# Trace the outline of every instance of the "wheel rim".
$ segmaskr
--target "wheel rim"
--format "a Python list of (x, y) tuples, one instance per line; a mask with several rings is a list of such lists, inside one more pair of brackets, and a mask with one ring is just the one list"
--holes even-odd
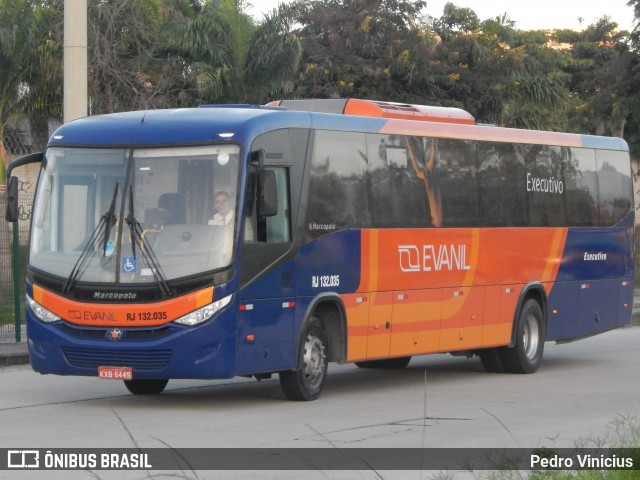
[(314, 387), (318, 385), (322, 382), (325, 373), (326, 357), (324, 344), (319, 338), (312, 334), (309, 334), (306, 339), (305, 345), (304, 362), (304, 374), (309, 384)]
[(536, 359), (538, 347), (540, 342), (540, 330), (539, 323), (535, 315), (531, 314), (526, 317), (523, 334), (523, 343), (525, 355), (528, 359), (532, 360)]

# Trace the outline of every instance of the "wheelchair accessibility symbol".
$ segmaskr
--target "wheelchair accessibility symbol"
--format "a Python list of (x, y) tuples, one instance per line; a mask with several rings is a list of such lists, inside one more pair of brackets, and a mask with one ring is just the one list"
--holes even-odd
[(136, 272), (137, 268), (136, 258), (134, 257), (123, 257), (121, 260), (121, 271), (124, 273), (132, 273)]

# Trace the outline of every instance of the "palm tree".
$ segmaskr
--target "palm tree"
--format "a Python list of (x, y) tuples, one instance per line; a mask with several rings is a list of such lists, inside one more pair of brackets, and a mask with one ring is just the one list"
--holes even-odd
[(24, 92), (20, 113), (28, 114), (35, 148), (41, 151), (49, 140), (48, 123), (50, 118), (61, 119), (63, 107), (63, 43), (62, 39), (63, 25), (63, 3), (58, 1), (39, 2), (37, 21), (39, 28), (39, 38), (34, 52), (35, 58), (34, 68), (30, 69), (25, 78), (28, 88)]
[(198, 15), (185, 21), (176, 32), (177, 45), (170, 46), (192, 63), (188, 71), (195, 75), (198, 91), (204, 100), (228, 103), (263, 102), (276, 92), (286, 90), (298, 66), (301, 54), (301, 47), (298, 39), (291, 31), (294, 7), (290, 5), (281, 5), (258, 24), (244, 12), (244, 2), (240, 0), (209, 0)]
[[(452, 72), (448, 75), (449, 83), (444, 86), (450, 97), (457, 100), (481, 122), (519, 128), (551, 129), (555, 127), (553, 120), (561, 110), (569, 94), (565, 85), (566, 75), (559, 69), (557, 54), (546, 47), (547, 36), (538, 32), (515, 31), (515, 24), (507, 14), (478, 23), (474, 14), (464, 9), (461, 13), (449, 4), (449, 16), (443, 16), (438, 25), (445, 40), (439, 45), (439, 56)], [(452, 25), (459, 29), (453, 31)]]
[(634, 27), (632, 35), (632, 40), (636, 43), (636, 47), (640, 46), (640, 0), (629, 0), (626, 5), (633, 8), (634, 14)]
[(30, 78), (37, 70), (43, 50), (43, 36), (41, 17), (46, 9), (41, 3), (31, 0), (0, 0), (0, 159), (2, 163), (0, 170), (0, 182), (4, 183), (5, 177), (5, 165), (8, 160), (4, 145), (4, 131), (9, 120), (23, 111), (33, 91), (29, 83)]

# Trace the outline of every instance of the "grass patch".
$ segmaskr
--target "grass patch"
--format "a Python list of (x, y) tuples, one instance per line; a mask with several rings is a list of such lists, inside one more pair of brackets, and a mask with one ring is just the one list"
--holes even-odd
[[(579, 439), (576, 443), (574, 448), (578, 451), (582, 449), (601, 449), (602, 453), (610, 452), (609, 457), (615, 455), (619, 458), (632, 458), (634, 469), (623, 470), (617, 469), (606, 469), (582, 470), (578, 469), (564, 470), (541, 470), (527, 471), (507, 470), (488, 472), (482, 472), (474, 476), (479, 480), (614, 480), (637, 480), (640, 476), (640, 420), (632, 414), (625, 416), (618, 416), (610, 423), (602, 436), (593, 438)], [(541, 447), (540, 449), (552, 454), (556, 450), (552, 447)]]

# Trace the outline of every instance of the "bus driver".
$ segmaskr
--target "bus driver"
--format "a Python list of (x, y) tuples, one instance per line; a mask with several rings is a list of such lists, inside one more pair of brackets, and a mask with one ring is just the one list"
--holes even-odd
[(221, 226), (226, 225), (232, 225), (234, 213), (232, 207), (231, 199), (229, 193), (225, 191), (216, 192), (214, 199), (214, 204), (217, 212), (208, 222), (209, 225)]

